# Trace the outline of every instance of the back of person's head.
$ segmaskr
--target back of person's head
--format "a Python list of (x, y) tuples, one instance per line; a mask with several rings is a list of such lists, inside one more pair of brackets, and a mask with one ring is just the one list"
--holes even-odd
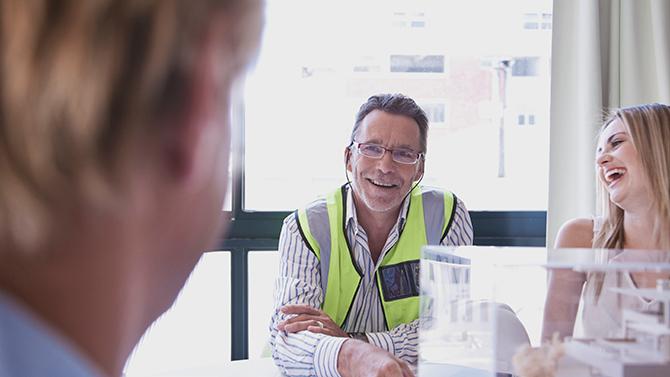
[(421, 152), (427, 153), (428, 121), (427, 115), (422, 108), (412, 99), (402, 94), (378, 94), (369, 97), (367, 101), (361, 105), (357, 114), (351, 136), (351, 142), (353, 142), (359, 131), (363, 119), (370, 113), (375, 110), (383, 111), (392, 114), (405, 116), (411, 118), (417, 123), (419, 130), (419, 136)]
[[(670, 225), (670, 106), (662, 104), (654, 103), (618, 109), (609, 115), (601, 128), (601, 132), (616, 120), (621, 122), (630, 136), (630, 140), (638, 153), (651, 195), (652, 207), (656, 212), (654, 235), (661, 246), (666, 249), (670, 249), (670, 234), (666, 231)], [(599, 188), (600, 205), (605, 221), (604, 225), (595, 238), (594, 246), (608, 248), (623, 248), (623, 210), (610, 201), (605, 186), (601, 181), (597, 180)]]
[(55, 1), (0, 0), (0, 244), (0, 251), (33, 249), (72, 208), (113, 208), (117, 199), (115, 193), (122, 189), (124, 166), (142, 163), (141, 157), (127, 153), (131, 145), (149, 144), (183, 116), (182, 108), (193, 103), (187, 92), (195, 71), (194, 50), (200, 47), (216, 22), (225, 24), (218, 42), (226, 55), (219, 59), (219, 69), (228, 73), (241, 70), (255, 51), (260, 31), (260, 1), (230, 0), (125, 0)]

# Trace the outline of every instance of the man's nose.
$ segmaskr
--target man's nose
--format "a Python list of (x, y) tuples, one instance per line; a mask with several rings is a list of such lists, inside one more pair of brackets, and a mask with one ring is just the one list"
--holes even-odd
[(396, 162), (393, 159), (391, 150), (384, 150), (384, 154), (382, 156), (379, 160), (378, 166), (383, 172), (387, 172), (392, 171), (395, 167)]

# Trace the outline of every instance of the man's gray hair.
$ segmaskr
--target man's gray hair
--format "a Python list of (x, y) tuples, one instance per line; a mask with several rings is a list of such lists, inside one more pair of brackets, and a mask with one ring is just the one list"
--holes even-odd
[(391, 114), (406, 116), (413, 119), (417, 124), (419, 129), (420, 143), (420, 152), (426, 153), (427, 148), (428, 119), (424, 110), (419, 107), (414, 100), (402, 94), (397, 93), (395, 94), (379, 94), (371, 96), (359, 109), (351, 136), (350, 142), (353, 143), (359, 131), (363, 119), (370, 113), (375, 110), (380, 110)]

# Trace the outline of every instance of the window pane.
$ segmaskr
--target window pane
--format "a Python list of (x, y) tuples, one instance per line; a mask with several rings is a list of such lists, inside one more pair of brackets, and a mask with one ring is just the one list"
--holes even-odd
[(249, 271), (248, 272), (249, 279), (248, 283), (249, 303), (249, 359), (261, 357), (263, 351), (268, 343), (269, 333), (269, 326), (274, 306), (274, 301), (273, 297), (275, 282), (278, 273), (279, 257), (279, 253), (275, 251), (253, 251), (248, 254)]
[[(343, 0), (338, 2), (315, 0), (267, 0), (267, 21), (261, 53), (255, 70), (248, 78), (245, 89), (245, 210), (293, 210), (346, 182), (343, 158), (358, 107), (372, 94), (400, 92), (412, 97), (425, 108), (431, 119), (424, 184), (447, 188), (455, 192), (473, 210), (545, 210), (547, 205), (549, 74), (551, 32), (523, 29), (523, 22), (539, 22), (552, 14), (552, 1), (514, 1), (477, 0), (462, 2), (434, 0), (412, 1)], [(535, 114), (535, 127), (517, 127), (517, 114)]]
[(128, 360), (124, 372), (127, 377), (155, 375), (209, 365), (214, 365), (230, 359), (231, 351), (230, 307), (231, 303), (230, 292), (230, 252), (209, 252), (203, 256), (178, 297), (174, 305), (147, 330)]
[(537, 76), (538, 70), (539, 58), (535, 57), (526, 57), (522, 58), (515, 58), (512, 67), (512, 76)]
[(524, 28), (530, 30), (535, 30), (539, 28), (538, 23), (536, 22), (525, 22), (524, 24)]
[(431, 104), (421, 103), (419, 104), (426, 113), (430, 124), (435, 127), (439, 122), (441, 124), (445, 122), (445, 104), (441, 103)]
[(390, 72), (427, 72), (444, 73), (444, 56), (436, 55), (423, 56), (417, 55), (391, 55), (390, 60)]

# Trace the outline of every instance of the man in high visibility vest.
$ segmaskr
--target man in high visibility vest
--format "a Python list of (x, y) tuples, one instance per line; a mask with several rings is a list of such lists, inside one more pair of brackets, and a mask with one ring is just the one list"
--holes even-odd
[(451, 192), (418, 186), (423, 176), (427, 147), (427, 115), (412, 99), (400, 94), (383, 94), (370, 97), (359, 109), (349, 145), (343, 150), (348, 182), (324, 197), (297, 211), (285, 219), (280, 238), (280, 274), (276, 287), (276, 306), (271, 325), (271, 344), (275, 363), (288, 375), (345, 376), (367, 375), (392, 376), (412, 376), (410, 365), (417, 360), (419, 299), (418, 279), (420, 251), (423, 245), (469, 245), (473, 239), (472, 225), (464, 204)]

